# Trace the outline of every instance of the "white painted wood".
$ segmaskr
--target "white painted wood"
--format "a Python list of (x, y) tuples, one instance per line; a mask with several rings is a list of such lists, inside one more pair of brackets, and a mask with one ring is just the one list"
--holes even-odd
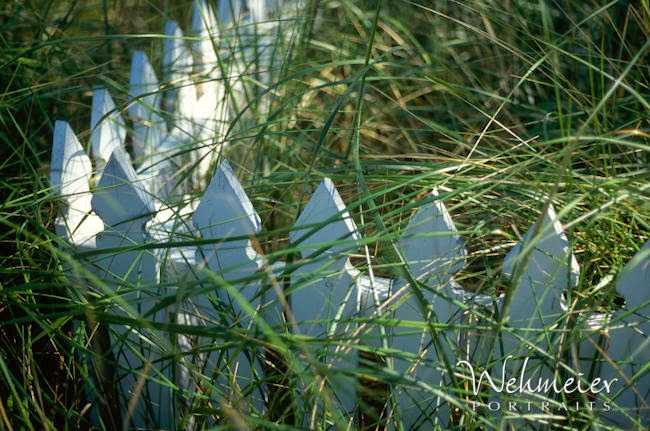
[[(162, 247), (157, 254), (161, 266), (160, 271), (161, 282), (166, 284), (170, 296), (174, 296), (176, 300), (169, 310), (175, 323), (199, 327), (205, 325), (205, 321), (199, 318), (200, 314), (194, 306), (194, 291), (197, 287), (196, 279), (200, 278), (195, 261), (196, 246), (165, 246), (191, 239), (193, 228), (191, 218), (196, 206), (193, 201), (180, 207), (160, 207), (148, 228), (148, 236), (152, 242), (160, 243)], [(198, 404), (199, 400), (196, 380), (193, 376), (204, 362), (198, 359), (194, 352), (198, 345), (196, 336), (180, 333), (175, 338), (178, 355), (175, 358), (176, 367), (175, 382), (178, 388), (176, 411), (179, 424), (189, 416), (184, 429), (189, 431), (197, 429), (197, 424), (191, 412), (190, 406)]]
[(163, 99), (165, 111), (170, 118), (170, 134), (180, 141), (190, 144), (194, 136), (194, 126), (193, 122), (194, 114), (194, 107), (196, 103), (196, 88), (191, 79), (193, 71), (193, 59), (192, 54), (185, 42), (183, 32), (176, 21), (166, 21), (164, 30), (167, 37), (164, 42), (163, 67), (163, 79), (170, 88), (166, 90)]
[(192, 26), (192, 35), (198, 39), (193, 42), (192, 50), (194, 54), (194, 59), (195, 71), (202, 74), (210, 74), (218, 65), (218, 56), (217, 51), (219, 46), (220, 34), (219, 27), (211, 4), (204, 0), (195, 0), (193, 5)]
[[(402, 323), (394, 328), (393, 348), (406, 353), (394, 356), (394, 366), (405, 382), (397, 387), (397, 411), (404, 429), (433, 429), (435, 424), (445, 428), (449, 421), (449, 412), (446, 401), (440, 398), (442, 388), (449, 384), (444, 360), (451, 366), (455, 365), (455, 353), (449, 346), (457, 335), (454, 331), (437, 331), (436, 338), (432, 338), (430, 328), (422, 326), (422, 322), (446, 324), (457, 318), (458, 310), (452, 301), (462, 301), (462, 294), (456, 283), (451, 282), (452, 275), (465, 265), (466, 250), (445, 205), (437, 198), (438, 194), (435, 189), (428, 198), (433, 200), (418, 209), (400, 236), (399, 243), (410, 273), (422, 285), (415, 287), (403, 280), (399, 281), (391, 300), (395, 311), (395, 319)], [(416, 322), (420, 327), (411, 327), (410, 322)]]
[[(508, 327), (501, 332), (502, 348), (498, 348), (496, 354), (498, 367), (502, 365), (508, 355), (514, 356), (507, 362), (506, 371), (509, 375), (520, 375), (526, 363), (526, 376), (535, 379), (552, 380), (558, 371), (568, 348), (566, 343), (562, 344), (562, 331), (566, 328), (567, 308), (563, 293), (577, 286), (580, 271), (576, 258), (571, 252), (568, 240), (552, 205), (549, 205), (547, 212), (541, 222), (536, 223), (527, 231), (522, 240), (504, 257), (503, 274), (512, 281), (507, 294), (512, 296), (506, 311)], [(526, 425), (525, 420), (513, 419), (507, 412), (502, 412), (505, 421), (512, 426), (537, 428), (539, 424), (534, 422)], [(541, 401), (539, 395), (525, 394), (515, 394), (513, 401), (519, 401), (520, 409), (523, 401)], [(510, 400), (504, 393), (502, 403)], [(551, 400), (554, 394), (546, 394)], [(527, 249), (531, 252), (526, 257)]]
[(156, 148), (154, 153), (142, 164), (138, 173), (139, 180), (145, 192), (147, 193), (157, 206), (164, 204), (168, 204), (184, 194), (186, 187), (183, 186), (187, 181), (181, 169), (182, 163), (182, 144), (174, 135), (167, 135), (159, 144)]
[[(218, 315), (208, 297), (196, 297), (193, 304), (201, 318), (221, 320), (226, 316), (225, 324), (234, 324), (242, 328), (252, 337), (256, 337), (257, 329), (254, 319), (259, 312), (260, 304), (263, 303), (259, 278), (247, 280), (263, 267), (264, 261), (254, 249), (250, 238), (261, 231), (261, 223), (258, 215), (227, 161), (223, 161), (216, 173), (193, 215), (193, 222), (204, 240), (212, 240), (212, 243), (201, 245), (197, 250), (195, 260), (199, 266), (211, 270), (228, 283), (233, 291), (228, 291), (226, 286), (216, 286), (215, 294), (222, 302), (223, 308)], [(218, 376), (215, 385), (220, 386), (226, 400), (245, 399), (253, 404), (260, 413), (264, 408), (264, 398), (255, 388), (265, 387), (255, 376), (262, 376), (262, 349), (251, 342), (244, 352), (237, 348), (230, 349), (226, 352), (215, 350), (203, 356), (207, 370), (217, 369)], [(248, 303), (244, 304), (234, 295), (235, 291)], [(199, 340), (200, 344), (210, 340)], [(246, 408), (243, 402), (239, 408)], [(242, 389), (239, 393), (234, 388)]]
[(437, 199), (438, 193), (435, 189), (430, 195), (430, 199), (435, 199), (430, 203), (422, 206), (414, 215), (409, 224), (402, 233), (399, 242), (411, 273), (422, 283), (434, 285), (443, 285), (450, 280), (451, 276), (460, 270), (465, 265), (467, 253), (459, 236), (449, 213), (443, 203)]
[[(573, 332), (577, 335), (572, 348), (576, 348), (576, 358), (571, 357), (570, 364), (575, 375), (582, 376), (584, 382), (589, 383), (600, 376), (603, 352), (606, 352), (608, 343), (606, 338), (607, 324), (611, 317), (610, 315), (589, 310), (574, 310), (573, 313), (578, 313), (577, 318), (576, 327), (582, 329), (581, 333)], [(594, 293), (602, 290), (613, 281), (613, 275), (608, 275), (601, 280), (593, 289)]]
[[(523, 240), (509, 252), (504, 260), (503, 272), (506, 277), (512, 278), (518, 269), (520, 274), (519, 280), (512, 280), (515, 284), (511, 286), (512, 298), (508, 309), (510, 325), (523, 331), (557, 327), (564, 314), (566, 306), (562, 291), (576, 287), (579, 275), (579, 267), (576, 259), (570, 251), (568, 240), (553, 208), (550, 204), (548, 210), (538, 230), (537, 224), (533, 225), (524, 236)], [(537, 334), (521, 332), (522, 336), (530, 342), (530, 347), (535, 347)], [(533, 248), (527, 258), (524, 254), (526, 248)]]
[[(361, 275), (357, 275), (358, 271), (350, 265), (351, 268), (347, 268), (347, 273), (354, 274), (353, 278), (357, 280), (357, 313), (359, 317), (373, 318), (386, 317), (387, 312), (382, 305), (386, 303), (389, 299), (393, 288), (394, 280), (382, 277)], [(360, 338), (365, 346), (372, 346), (380, 348), (388, 345), (388, 336), (389, 332), (384, 328), (370, 321), (367, 323), (361, 324), (359, 328), (361, 332)]]
[[(309, 377), (315, 375), (324, 382), (323, 388), (313, 388), (308, 377), (306, 381), (309, 386), (303, 387), (304, 396), (299, 397), (298, 403), (304, 417), (318, 418), (322, 414), (324, 402), (332, 403), (329, 410), (336, 416), (332, 419), (340, 425), (348, 426), (354, 415), (356, 379), (344, 372), (355, 365), (353, 345), (356, 341), (353, 334), (356, 327), (349, 320), (356, 315), (357, 306), (355, 300), (358, 296), (357, 278), (360, 274), (350, 265), (348, 255), (358, 249), (360, 235), (332, 181), (326, 177), (320, 184), (302, 211), (289, 235), (292, 245), (298, 249), (302, 258), (299, 267), (292, 273), (290, 295), (291, 312), (300, 334), (313, 338), (304, 348), (307, 355), (304, 373)], [(302, 425), (312, 427), (316, 425), (310, 422)]]
[(247, 3), (249, 13), (251, 17), (251, 21), (259, 23), (268, 20), (268, 13), (267, 0), (248, 0)]
[(95, 86), (93, 93), (91, 113), (91, 122), (90, 127), (92, 132), (91, 139), (91, 149), (97, 170), (99, 174), (107, 162), (115, 148), (124, 146), (126, 135), (126, 125), (107, 89), (99, 86)]
[(145, 164), (147, 159), (153, 156), (167, 132), (165, 122), (160, 113), (160, 109), (162, 97), (160, 93), (160, 86), (154, 70), (150, 63), (146, 54), (141, 51), (135, 51), (132, 56), (129, 90), (129, 95), (131, 100), (128, 113), (132, 121), (133, 135), (132, 134), (133, 152), (136, 164)]
[(68, 211), (72, 203), (76, 203), (77, 210), (90, 212), (90, 205), (89, 182), (92, 168), (90, 160), (86, 154), (69, 124), (63, 121), (56, 121), (54, 131), (52, 157), (50, 175), (50, 182), (56, 194), (64, 198), (64, 211)]
[[(147, 240), (145, 225), (153, 216), (154, 207), (150, 198), (142, 189), (128, 156), (123, 149), (117, 147), (111, 156), (102, 173), (92, 199), (92, 207), (105, 223), (105, 230), (96, 237), (97, 250), (109, 249), (95, 262), (103, 271), (105, 285), (96, 287), (111, 294), (116, 294), (108, 311), (119, 315), (144, 321), (167, 322), (167, 309), (156, 309), (156, 304), (167, 294), (166, 288), (158, 283), (156, 259), (151, 250), (133, 250), (128, 248), (144, 244)], [(162, 359), (172, 350), (165, 333), (139, 325), (135, 328), (119, 325), (111, 325), (112, 349), (118, 365), (117, 373), (122, 395), (122, 411), (126, 412), (130, 399), (134, 396), (141, 373), (146, 371), (148, 378), (145, 382), (141, 396), (131, 420), (132, 427), (158, 426), (163, 428), (173, 426), (175, 418), (172, 393), (171, 371), (171, 361)], [(153, 403), (157, 408), (147, 410), (147, 403)], [(167, 381), (166, 385), (158, 383), (152, 379)]]
[(206, 179), (213, 165), (218, 158), (226, 139), (227, 118), (229, 114), (228, 105), (222, 83), (216, 79), (200, 83), (201, 95), (196, 102), (194, 112), (194, 140), (195, 149), (192, 153), (192, 166), (196, 171), (193, 179), (195, 184), (207, 184)]
[(227, 28), (237, 24), (246, 6), (243, 0), (225, 0), (219, 2), (218, 7), (217, 16), (223, 27), (223, 28)]
[[(250, 274), (258, 269), (257, 254), (253, 249), (249, 238), (261, 231), (261, 222), (252, 204), (227, 161), (223, 161), (211, 182), (193, 216), (193, 223), (200, 231), (204, 238), (215, 239), (215, 243), (203, 245), (197, 258), (197, 262), (202, 262), (211, 269), (222, 274), (229, 279), (235, 280)], [(223, 250), (228, 250), (227, 255), (221, 256)]]
[[(622, 429), (647, 429), (650, 425), (650, 370), (648, 366), (650, 362), (650, 241), (647, 241), (639, 251), (622, 270), (616, 283), (617, 292), (625, 299), (625, 307), (614, 314), (608, 326), (610, 344), (607, 350), (605, 361), (602, 365), (601, 378), (609, 380), (616, 379), (612, 393), (608, 395), (612, 400), (612, 410), (603, 414), (605, 425), (614, 425)], [(618, 413), (616, 407), (623, 408), (627, 414)]]
[[(225, 139), (226, 121), (229, 115), (228, 104), (224, 88), (224, 82), (229, 79), (228, 71), (229, 67), (227, 63), (219, 63), (219, 57), (223, 55), (218, 52), (223, 43), (218, 21), (210, 4), (202, 0), (195, 0), (193, 9), (192, 34), (198, 39), (191, 45), (194, 56), (195, 72), (199, 74), (199, 80), (196, 86), (196, 103), (194, 107), (194, 128), (195, 150), (191, 154), (191, 161), (194, 169), (193, 182), (197, 184), (207, 184), (206, 178), (212, 166), (217, 159), (222, 145)], [(222, 75), (222, 67), (226, 67), (226, 76)], [(219, 9), (225, 6), (219, 1)]]
[(78, 248), (95, 248), (95, 235), (103, 229), (103, 223), (92, 211), (89, 183), (92, 169), (91, 162), (68, 123), (63, 121), (56, 121), (54, 130), (50, 178), (50, 182), (56, 195), (62, 198), (60, 212), (56, 221), (56, 231), (58, 236), (65, 239), (68, 243)]
[(126, 151), (117, 147), (112, 154), (100, 178), (92, 199), (92, 207), (107, 225), (117, 228), (124, 232), (131, 232), (122, 227), (136, 224), (133, 230), (144, 240), (145, 236), (144, 229), (144, 223), (154, 216), (154, 208), (150, 197), (144, 190), (131, 164), (130, 158)]
[[(281, 2), (275, 0), (219, 1), (216, 17), (210, 1), (195, 0), (191, 33), (195, 38), (191, 54), (177, 22), (166, 23), (162, 88), (144, 52), (133, 53), (128, 113), (133, 123), (133, 140), (138, 174), (124, 148), (127, 126), (106, 88), (94, 88), (91, 117), (91, 147), (97, 170), (97, 186), (91, 199), (89, 183), (93, 165), (67, 123), (55, 123), (50, 184), (63, 203), (57, 220), (56, 233), (78, 249), (106, 250), (83, 263), (105, 281), (94, 289), (115, 296), (108, 312), (149, 322), (173, 322), (201, 326), (234, 324), (254, 338), (258, 333), (255, 318), (282, 329), (289, 327), (274, 291), (261, 283), (263, 272), (277, 278), (285, 269), (281, 261), (270, 268), (250, 242), (262, 229), (258, 214), (226, 161), (218, 168), (199, 205), (177, 210), (183, 192), (182, 171), (189, 163), (194, 186), (201, 189), (233, 125), (228, 122), (249, 103), (244, 99), (274, 83), (275, 61), (285, 59), (276, 49), (289, 36), (284, 32), (294, 10), (273, 11)], [(539, 227), (533, 226), (504, 260), (503, 274), (514, 278), (502, 348), (492, 351), (495, 334), (485, 330), (461, 329), (488, 322), (476, 317), (501, 307), (500, 298), (467, 293), (452, 278), (465, 264), (466, 251), (447, 210), (434, 191), (401, 234), (399, 245), (407, 267), (419, 285), (362, 274), (350, 264), (348, 255), (356, 251), (361, 237), (332, 181), (323, 180), (300, 216), (289, 238), (301, 256), (291, 274), (291, 312), (305, 345), (299, 372), (323, 377), (322, 393), (299, 383), (298, 415), (320, 419), (325, 401), (333, 404), (334, 420), (342, 427), (354, 427), (357, 382), (346, 371), (355, 367), (355, 342), (404, 352), (393, 357), (397, 380), (391, 400), (393, 422), (387, 428), (423, 429), (446, 428), (451, 417), (445, 397), (454, 396), (445, 363), (453, 367), (459, 358), (484, 366), (495, 352), (498, 366), (507, 354), (515, 354), (507, 373), (517, 374), (524, 358), (530, 358), (527, 376), (551, 377), (560, 362), (560, 332), (567, 317), (562, 291), (576, 287), (579, 269), (552, 206)], [(622, 271), (616, 286), (628, 305), (611, 316), (584, 313), (578, 320), (585, 332), (579, 345), (577, 371), (587, 370), (599, 349), (594, 342), (605, 328), (612, 342), (600, 366), (602, 379), (619, 379), (612, 394), (597, 397), (628, 409), (629, 417), (613, 412), (599, 412), (604, 423), (622, 428), (648, 427), (650, 327), (650, 241)], [(112, 324), (113, 351), (117, 358), (124, 413), (142, 371), (149, 374), (130, 426), (145, 428), (175, 428), (179, 410), (166, 386), (172, 387), (170, 353), (175, 353), (167, 335), (139, 323), (133, 327)], [(243, 349), (230, 349), (222, 356), (213, 339), (179, 334), (175, 341), (182, 354), (205, 348), (213, 353), (187, 354), (178, 364), (176, 384), (184, 395), (210, 397), (210, 403), (229, 403), (246, 414), (249, 400), (258, 412), (263, 412), (266, 395), (248, 390), (262, 387), (262, 351), (255, 343), (242, 344)], [(350, 320), (356, 317), (394, 317), (398, 323), (392, 330), (369, 321), (360, 326)], [(207, 243), (197, 247), (163, 246), (181, 238), (195, 238), (197, 230)], [(155, 308), (162, 298), (179, 297), (173, 308)], [(258, 100), (254, 115), (266, 113), (270, 98)], [(216, 381), (201, 380), (194, 371), (198, 368), (204, 376), (216, 369)], [(526, 428), (526, 422), (504, 419), (500, 425)], [(549, 351), (552, 366), (544, 368), (538, 362)], [(227, 82), (236, 104), (226, 98), (223, 82)], [(144, 409), (144, 399), (154, 402), (155, 412)], [(190, 157), (177, 157), (191, 147)], [(216, 311), (215, 298), (224, 305)], [(171, 382), (163, 386), (151, 379)]]
[(354, 311), (353, 304), (358, 292), (351, 290), (357, 286), (354, 281), (355, 273), (351, 274), (346, 270), (347, 255), (358, 248), (359, 233), (332, 181), (326, 178), (320, 184), (301, 213), (289, 235), (291, 243), (298, 248), (303, 259), (299, 268), (293, 274), (291, 300), (293, 313), (302, 334), (318, 337), (333, 335), (341, 330), (345, 331), (344, 327), (337, 330), (340, 320), (351, 317)]
[[(141, 183), (154, 201), (168, 203), (172, 195), (181, 196), (186, 191), (181, 182), (185, 178), (180, 168), (183, 164), (183, 143), (192, 132), (192, 107), (195, 100), (191, 98), (195, 93), (192, 86), (182, 85), (178, 91), (170, 90), (165, 93), (173, 98), (173, 114), (178, 120), (172, 123), (172, 132), (167, 135), (167, 128), (160, 108), (162, 96), (157, 78), (144, 52), (137, 51), (133, 54), (131, 74), (130, 92), (134, 102), (128, 109), (133, 121), (133, 149), (137, 164)], [(181, 80), (181, 76), (189, 78), (188, 74), (191, 67), (191, 56), (182, 45), (182, 32), (172, 23), (165, 28), (171, 33), (166, 41), (163, 69), (170, 78)], [(179, 126), (185, 129), (184, 133)]]

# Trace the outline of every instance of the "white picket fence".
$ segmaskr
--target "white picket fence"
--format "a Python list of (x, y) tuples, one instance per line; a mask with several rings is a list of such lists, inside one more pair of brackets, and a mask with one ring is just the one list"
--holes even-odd
[[(298, 427), (344, 429), (359, 427), (359, 411), (379, 414), (382, 428), (422, 430), (451, 427), (529, 427), (533, 430), (564, 423), (575, 409), (592, 423), (628, 429), (650, 425), (650, 242), (619, 272), (615, 286), (627, 305), (609, 316), (578, 307), (571, 293), (578, 283), (579, 268), (553, 206), (539, 202), (542, 216), (505, 258), (502, 271), (511, 282), (507, 292), (468, 292), (453, 278), (465, 265), (466, 249), (437, 190), (424, 199), (395, 244), (395, 280), (361, 272), (350, 263), (350, 255), (364, 250), (364, 241), (333, 182), (325, 177), (317, 187), (288, 234), (295, 257), (287, 262), (261, 255), (255, 243), (262, 230), (258, 214), (228, 162), (218, 158), (231, 119), (240, 112), (226, 97), (228, 91), (247, 91), (234, 77), (246, 74), (253, 55), (261, 72), (273, 71), (271, 56), (264, 56), (265, 38), (277, 33), (280, 19), (264, 22), (273, 2), (219, 2), (218, 21), (205, 1), (195, 1), (192, 34), (198, 37), (189, 49), (176, 22), (165, 25), (164, 92), (144, 52), (133, 53), (128, 113), (132, 126), (130, 130), (106, 88), (94, 89), (91, 122), (91, 160), (67, 123), (55, 122), (50, 183), (62, 202), (56, 229), (77, 262), (65, 264), (82, 303), (92, 298), (95, 315), (110, 323), (110, 343), (103, 360), (114, 359), (119, 419), (126, 429), (193, 429), (225, 422), (241, 424), (280, 416), (277, 395), (285, 393)], [(358, 378), (363, 367), (377, 369), (389, 383), (379, 409), (372, 410)], [(515, 390), (528, 379), (568, 384), (563, 391)], [(186, 198), (189, 188), (199, 188), (215, 162), (219, 164), (199, 202)], [(88, 397), (93, 404), (105, 391), (98, 380), (88, 384)], [(485, 379), (475, 395), (473, 388), (484, 369), (495, 382), (491, 387)], [(263, 36), (239, 51), (232, 48), (248, 36)], [(294, 376), (290, 384), (273, 386), (274, 379)], [(133, 144), (132, 157), (124, 147), (128, 130)], [(568, 383), (594, 389), (583, 394)], [(95, 422), (107, 421), (95, 407)], [(262, 82), (272, 83), (274, 73), (268, 72)], [(96, 358), (89, 349), (82, 357), (91, 358)], [(220, 59), (221, 49), (231, 55)]]

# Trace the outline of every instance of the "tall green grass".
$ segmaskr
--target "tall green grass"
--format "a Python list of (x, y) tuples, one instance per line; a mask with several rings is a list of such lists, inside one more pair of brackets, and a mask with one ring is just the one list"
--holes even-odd
[[(581, 267), (577, 300), (580, 306), (609, 310), (617, 307), (613, 283), (594, 291), (601, 279), (618, 272), (650, 234), (648, 185), (650, 140), (649, 103), (650, 10), (647, 2), (469, 2), (371, 1), (308, 1), (295, 21), (284, 26), (292, 35), (274, 55), (274, 83), (264, 88), (251, 76), (242, 77), (250, 91), (238, 108), (245, 112), (230, 127), (224, 156), (232, 161), (265, 226), (258, 246), (270, 260), (292, 260), (297, 250), (288, 246), (288, 232), (318, 181), (326, 175), (334, 180), (366, 240), (353, 262), (359, 267), (390, 278), (401, 274), (391, 246), (426, 191), (438, 186), (470, 253), (469, 261), (456, 280), (468, 289), (503, 288), (499, 273), (503, 256), (539, 216), (540, 199), (551, 201), (558, 209)], [(53, 121), (60, 118), (70, 122), (84, 144), (89, 145), (90, 92), (96, 82), (108, 87), (121, 107), (126, 99), (131, 51), (143, 48), (158, 67), (162, 56), (162, 21), (171, 17), (189, 29), (190, 2), (97, 1), (93, 2), (15, 2), (0, 7), (0, 274), (0, 422), (5, 429), (84, 429), (91, 426), (83, 385), (91, 372), (77, 354), (92, 347), (78, 342), (72, 322), (85, 322), (87, 310), (103, 305), (104, 298), (69, 298), (75, 289), (63, 269), (75, 264), (52, 230), (57, 208), (48, 180)], [(354, 369), (356, 376), (382, 389), (396, 382), (384, 367)], [(267, 346), (281, 353), (291, 366), (292, 350), (301, 346), (301, 338), (284, 333), (271, 339), (279, 344)], [(226, 411), (233, 427), (270, 428), (272, 422)], [(225, 331), (221, 342), (238, 347), (246, 342), (245, 334)], [(210, 417), (215, 406), (197, 396), (195, 410)], [(289, 412), (275, 412), (286, 423), (276, 429), (291, 429)], [(99, 320), (111, 321), (111, 314), (97, 313)], [(302, 375), (317, 385), (318, 376)], [(189, 328), (176, 328), (171, 333), (185, 333)], [(316, 387), (310, 397), (320, 398)]]

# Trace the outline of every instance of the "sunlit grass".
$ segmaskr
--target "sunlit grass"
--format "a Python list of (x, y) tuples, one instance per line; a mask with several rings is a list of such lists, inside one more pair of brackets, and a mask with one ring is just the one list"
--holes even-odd
[[(616, 275), (649, 236), (648, 168), (650, 144), (648, 69), (650, 14), (646, 3), (572, 4), (562, 7), (544, 2), (442, 2), (432, 7), (426, 2), (341, 1), (307, 2), (296, 20), (282, 26), (290, 37), (276, 40), (270, 86), (265, 86), (254, 73), (241, 77), (245, 90), (224, 139), (228, 144), (222, 156), (231, 160), (263, 223), (258, 248), (270, 262), (296, 262), (300, 248), (289, 245), (288, 233), (321, 178), (331, 177), (365, 238), (352, 263), (387, 279), (405, 275), (392, 244), (428, 191), (437, 187), (469, 251), (468, 264), (455, 279), (468, 290), (505, 289), (500, 273), (503, 257), (537, 218), (544, 201), (554, 202), (582, 270), (574, 307), (617, 309), (614, 283), (594, 289), (606, 275)], [(227, 322), (228, 316), (216, 299), (209, 317), (214, 326), (204, 328), (128, 319), (110, 308), (122, 306), (110, 289), (70, 256), (74, 252), (52, 233), (57, 206), (48, 182), (53, 120), (69, 120), (84, 146), (89, 147), (90, 96), (94, 84), (106, 85), (121, 110), (126, 107), (131, 52), (142, 48), (160, 71), (163, 20), (175, 19), (188, 29), (192, 2), (95, 2), (45, 2), (36, 6), (1, 6), (0, 101), (0, 269), (0, 358), (0, 422), (8, 429), (72, 429), (88, 427), (92, 419), (84, 381), (102, 382), (91, 364), (78, 359), (95, 348), (82, 333), (97, 321), (166, 331), (173, 338), (178, 335), (201, 337), (238, 349), (251, 342), (250, 334)], [(287, 331), (278, 334), (259, 320), (254, 340), (283, 359), (272, 365), (281, 368), (291, 388), (305, 386), (305, 402), (332, 408), (315, 427), (344, 429), (349, 425), (320, 389), (329, 373), (355, 377), (380, 391), (405, 383), (380, 362), (395, 354), (386, 346), (370, 351), (344, 344), (341, 355), (356, 358), (359, 349), (366, 360), (353, 370), (329, 370), (305, 352), (310, 368), (297, 359), (313, 341)], [(292, 421), (308, 423), (314, 413), (294, 406), (289, 396), (268, 418), (255, 412), (244, 394), (241, 409), (213, 401), (203, 393), (221, 394), (207, 369), (190, 370), (206, 384), (182, 401), (198, 427), (222, 420), (239, 428), (291, 429)], [(209, 293), (214, 285), (188, 281), (181, 291), (168, 293), (167, 302)], [(483, 423), (457, 425), (459, 429), (497, 426), (486, 417)], [(79, 280), (89, 279), (96, 288), (84, 297)], [(163, 352), (165, 362), (193, 353)], [(401, 326), (387, 316), (379, 316), (387, 328)], [(103, 418), (103, 429), (116, 427), (109, 415)], [(110, 368), (109, 358), (95, 358), (97, 363)], [(459, 388), (447, 395), (463, 399)], [(266, 280), (282, 287), (286, 280)], [(399, 417), (389, 409), (389, 421)]]

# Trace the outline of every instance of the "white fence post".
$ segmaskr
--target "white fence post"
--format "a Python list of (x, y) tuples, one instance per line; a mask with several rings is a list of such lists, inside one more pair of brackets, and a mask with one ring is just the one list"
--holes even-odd
[(192, 161), (196, 171), (194, 182), (202, 183), (217, 155), (225, 139), (225, 123), (229, 114), (226, 93), (224, 87), (229, 77), (222, 74), (219, 51), (222, 37), (217, 19), (211, 6), (204, 0), (195, 0), (193, 8), (192, 33), (198, 40), (194, 41), (192, 45), (195, 72), (199, 75), (197, 85), (197, 98), (194, 110), (196, 150), (192, 152)]
[[(170, 88), (165, 90), (163, 99), (164, 113), (169, 118), (170, 128), (170, 134), (185, 142), (190, 141), (194, 138), (193, 126), (194, 106), (196, 102), (196, 89), (191, 79), (191, 75), (193, 71), (193, 60), (192, 55), (184, 39), (183, 33), (177, 21), (166, 21), (164, 29), (165, 39), (164, 44), (162, 72), (163, 80)], [(192, 148), (187, 148), (188, 152)]]
[(146, 54), (141, 51), (135, 51), (132, 56), (131, 71), (129, 91), (132, 102), (127, 111), (133, 122), (133, 152), (135, 161), (138, 166), (143, 165), (146, 159), (151, 157), (159, 146), (167, 131), (164, 120), (160, 114), (160, 110), (162, 97), (159, 82)]

